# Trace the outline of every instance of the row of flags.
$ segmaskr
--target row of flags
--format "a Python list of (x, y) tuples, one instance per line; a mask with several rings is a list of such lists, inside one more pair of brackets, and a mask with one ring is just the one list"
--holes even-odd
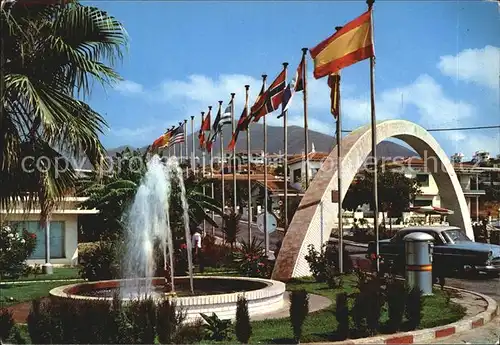
[[(372, 27), (372, 12), (371, 8), (357, 18), (340, 28), (332, 35), (309, 50), (314, 63), (314, 77), (317, 79), (328, 76), (328, 84), (331, 90), (331, 113), (337, 119), (339, 115), (340, 91), (340, 70), (353, 64), (374, 56), (374, 49)], [(264, 80), (260, 91), (253, 105), (248, 109), (248, 99), (246, 102), (228, 146), (228, 150), (234, 150), (240, 132), (247, 130), (250, 123), (255, 123), (268, 114), (274, 112), (281, 106), (282, 111), (278, 118), (282, 117), (285, 111), (290, 107), (294, 94), (304, 90), (306, 71), (305, 67), (306, 61), (306, 57), (304, 53), (293, 78), (287, 85), (286, 80), (286, 69), (282, 70), (266, 90)], [(211, 152), (213, 144), (226, 125), (232, 124), (233, 97), (223, 112), (221, 101), (213, 125), (211, 121), (212, 106), (203, 120), (198, 135), (199, 145), (201, 149)], [(184, 129), (182, 125), (168, 131), (153, 143), (152, 148), (158, 148), (169, 147), (175, 143), (184, 141)]]
[(153, 150), (172, 147), (174, 144), (181, 143), (185, 141), (185, 123), (181, 123), (178, 127), (174, 127), (168, 130), (162, 135), (153, 142), (150, 149)]

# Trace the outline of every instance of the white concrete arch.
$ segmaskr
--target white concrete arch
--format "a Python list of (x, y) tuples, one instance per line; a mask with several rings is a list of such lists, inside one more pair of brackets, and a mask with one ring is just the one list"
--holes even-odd
[[(285, 281), (291, 278), (310, 275), (309, 266), (304, 257), (307, 253), (308, 244), (313, 244), (318, 250), (323, 241), (327, 241), (333, 228), (337, 227), (338, 204), (331, 201), (332, 191), (337, 190), (337, 166), (338, 162), (337, 149), (334, 148), (317, 173), (304, 196), (289, 226), (273, 271), (272, 278)], [(442, 206), (455, 211), (453, 215), (448, 216), (449, 223), (463, 229), (470, 238), (474, 238), (468, 207), (460, 184), (453, 167), (447, 156), (433, 136), (422, 127), (409, 121), (401, 120), (389, 120), (377, 123), (377, 137), (378, 143), (389, 138), (397, 138), (408, 144), (421, 156), (438, 185)], [(344, 186), (348, 186), (371, 152), (371, 126), (367, 125), (359, 128), (342, 139), (342, 179)], [(321, 207), (323, 215), (323, 239), (320, 230)], [(342, 193), (344, 197), (348, 189), (344, 187)]]

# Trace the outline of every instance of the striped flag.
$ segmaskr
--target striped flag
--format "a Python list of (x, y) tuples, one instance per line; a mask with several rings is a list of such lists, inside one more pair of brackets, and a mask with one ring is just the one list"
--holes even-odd
[(318, 79), (337, 72), (341, 69), (349, 66), (365, 59), (375, 57), (372, 30), (371, 9), (359, 16), (359, 17), (348, 23), (331, 36), (326, 39), (310, 50), (310, 54), (314, 61), (314, 77)]
[(219, 122), (218, 127), (219, 133), (225, 125), (230, 124), (231, 124), (232, 114), (232, 105), (233, 100), (231, 100), (228, 105), (225, 109)]
[(168, 145), (169, 147), (177, 143), (182, 143), (185, 141), (184, 128), (184, 124), (180, 125), (171, 132), (171, 138), (169, 141)]
[(328, 84), (331, 90), (330, 94), (331, 102), (331, 112), (335, 119), (338, 119), (339, 114), (340, 92), (340, 76), (337, 72), (328, 76)]

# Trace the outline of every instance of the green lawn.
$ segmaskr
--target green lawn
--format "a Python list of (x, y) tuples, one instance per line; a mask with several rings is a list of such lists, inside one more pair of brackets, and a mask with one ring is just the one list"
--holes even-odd
[(57, 282), (41, 282), (21, 284), (14, 284), (0, 285), (0, 306), (5, 307), (24, 302), (28, 302), (36, 298), (48, 296), (50, 290), (58, 286), (71, 284), (71, 282), (66, 282), (61, 281)]
[(35, 275), (29, 274), (31, 275), (20, 277), (19, 279), (15, 280), (6, 279), (0, 280), (1, 282), (18, 281), (44, 280), (54, 280), (71, 279), (75, 279), (79, 278), (79, 267), (54, 267), (52, 275), (41, 274)]

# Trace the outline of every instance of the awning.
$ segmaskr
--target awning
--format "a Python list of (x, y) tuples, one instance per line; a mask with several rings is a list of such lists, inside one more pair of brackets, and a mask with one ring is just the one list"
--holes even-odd
[(431, 206), (422, 206), (420, 207), (412, 207), (411, 206), (410, 211), (423, 214), (430, 214), (449, 215), (454, 214), (454, 211), (444, 208), (437, 207)]

